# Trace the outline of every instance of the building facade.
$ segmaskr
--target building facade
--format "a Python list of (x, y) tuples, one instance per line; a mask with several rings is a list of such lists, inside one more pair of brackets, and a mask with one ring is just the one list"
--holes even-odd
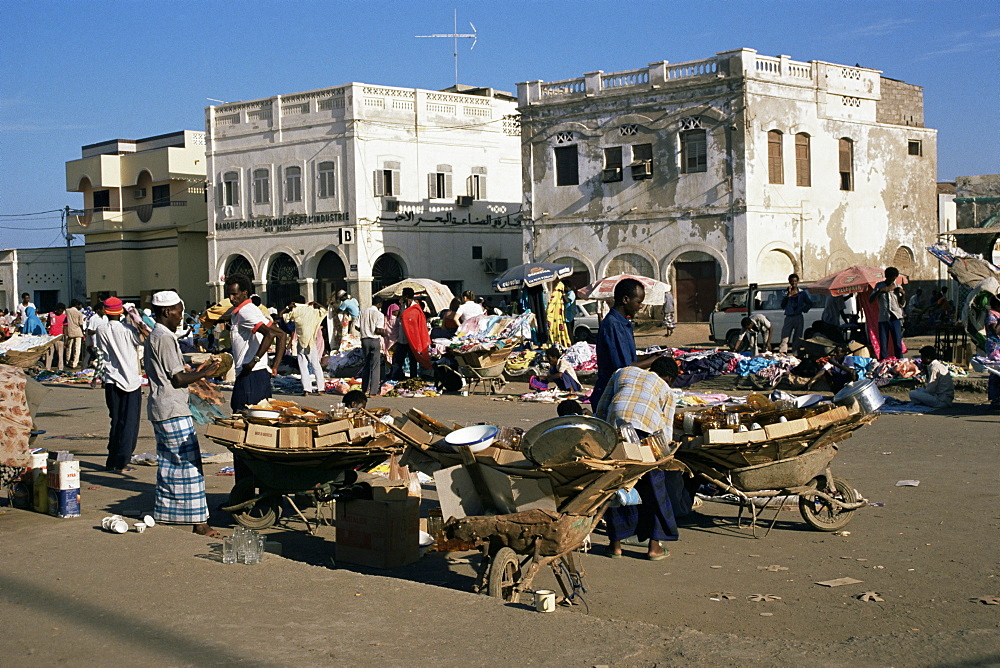
[(0, 249), (0, 308), (13, 310), (20, 301), (20, 294), (27, 292), (41, 313), (49, 312), (59, 303), (69, 306), (72, 299), (82, 299), (86, 297), (84, 247), (74, 246), (70, 248), (62, 247), (15, 249)]
[(806, 282), (854, 264), (882, 266), (892, 264), (916, 278), (934, 278), (935, 266), (923, 248), (933, 242), (937, 232), (936, 171), (936, 131), (923, 127), (922, 89), (883, 77), (874, 69), (762, 56), (749, 49), (738, 49), (707, 59), (676, 64), (661, 62), (636, 70), (607, 74), (599, 72), (556, 82), (535, 81), (518, 84), (525, 190), (525, 245), (532, 260), (573, 263), (579, 281), (627, 272), (658, 278), (674, 285), (680, 320), (704, 321), (723, 288), (737, 284), (782, 282), (794, 271)]
[(82, 159), (66, 162), (67, 191), (83, 193), (83, 208), (69, 217), (69, 233), (83, 236), (86, 259), (86, 284), (91, 300), (113, 295), (147, 304), (152, 292), (168, 289), (177, 290), (192, 308), (200, 308), (209, 297), (207, 265), (205, 181), (205, 140), (203, 132), (182, 131), (138, 140), (117, 139), (82, 147)]
[(456, 294), (465, 288), (488, 293), (494, 275), (522, 258), (520, 140), (514, 97), (491, 89), (436, 91), (353, 83), (332, 88), (209, 107), (206, 111), (208, 172), (210, 176), (208, 269), (216, 297), (221, 296), (225, 275), (247, 274), (266, 303), (280, 307), (298, 293), (324, 303), (337, 289), (346, 288), (365, 305), (374, 291), (407, 277), (431, 278), (449, 285)]
[(969, 252), (979, 254), (996, 264), (1000, 264), (1000, 175), (985, 175), (963, 176), (956, 178), (954, 203), (956, 208), (956, 229), (949, 228), (959, 246)]

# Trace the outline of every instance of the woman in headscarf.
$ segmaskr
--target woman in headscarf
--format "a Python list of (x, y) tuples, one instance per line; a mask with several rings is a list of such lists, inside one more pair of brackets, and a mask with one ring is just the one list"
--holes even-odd
[(398, 316), (400, 309), (398, 302), (392, 302), (386, 309), (385, 331), (382, 336), (382, 353), (387, 360), (391, 360), (391, 350), (396, 341), (396, 337), (394, 325)]
[(567, 349), (571, 344), (564, 315), (565, 293), (565, 287), (561, 281), (557, 281), (550, 295), (546, 311), (546, 317), (549, 341), (552, 345)]
[(21, 333), (27, 335), (46, 335), (46, 330), (38, 316), (35, 307), (29, 306), (24, 310), (25, 319), (21, 329)]

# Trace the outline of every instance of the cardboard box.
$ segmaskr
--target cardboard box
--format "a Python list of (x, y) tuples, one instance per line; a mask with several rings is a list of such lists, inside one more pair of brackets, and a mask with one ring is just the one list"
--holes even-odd
[(313, 440), (313, 447), (318, 448), (339, 445), (348, 443), (348, 437), (346, 432), (338, 432), (320, 436), (316, 436)]
[(352, 443), (366, 438), (370, 438), (374, 436), (375, 432), (373, 427), (369, 425), (365, 425), (365, 426), (349, 429), (347, 433), (348, 435), (348, 440)]
[(426, 431), (418, 424), (409, 418), (405, 417), (395, 420), (395, 425), (406, 435), (418, 443), (425, 445), (430, 444), (436, 437)]
[(223, 441), (236, 444), (243, 444), (246, 432), (242, 429), (238, 429), (219, 424), (211, 424), (206, 430), (206, 437), (211, 439)]
[(407, 485), (372, 485), (372, 495), (374, 501), (406, 501), (409, 496), (409, 489)]
[(80, 490), (80, 461), (62, 461), (48, 460), (47, 465), (47, 486), (52, 490)]
[(756, 429), (745, 432), (747, 440), (746, 442), (753, 443), (760, 442), (768, 440), (767, 434), (765, 429)]
[(278, 428), (265, 425), (261, 425), (250, 423), (247, 427), (244, 443), (248, 445), (254, 445), (262, 447), (277, 447), (278, 443)]
[(655, 462), (656, 460), (651, 448), (643, 445), (625, 442), (619, 442), (615, 449), (611, 454), (610, 459), (635, 461), (646, 462)]
[(353, 423), (350, 420), (344, 419), (333, 422), (316, 425), (313, 428), (316, 437), (320, 437), (325, 436), (339, 432), (346, 432), (351, 428)]
[[(551, 482), (546, 478), (529, 478), (517, 476), (510, 476), (489, 467), (480, 467), (490, 494), (489, 502), (499, 513), (506, 514), (535, 509), (557, 511), (557, 504)], [(452, 517), (460, 518), (485, 514), (486, 508), (476, 489), (468, 472), (460, 465), (435, 472), (434, 477), (443, 516), (446, 520)]]
[(810, 429), (809, 419), (801, 418), (781, 423), (781, 422), (764, 426), (768, 439), (784, 438), (791, 436)]
[(419, 499), (409, 497), (404, 501), (376, 501), (362, 500), (340, 501), (336, 502), (336, 560), (345, 562), (378, 568), (391, 568), (415, 562), (420, 558), (419, 539)]
[(735, 432), (731, 429), (708, 429), (705, 440), (706, 444), (732, 444), (734, 441)]
[(80, 488), (68, 489), (54, 489), (50, 487), (48, 491), (48, 514), (54, 516), (62, 518), (76, 517), (81, 515)]
[(293, 427), (282, 427), (278, 428), (279, 435), (278, 444), (278, 448), (300, 449), (313, 447), (313, 432), (311, 426), (297, 426)]
[(516, 467), (533, 468), (535, 465), (531, 462), (519, 451), (493, 447), (492, 446), (483, 450), (476, 454), (477, 459), (482, 459), (489, 465)]
[(807, 418), (811, 428), (825, 428), (832, 424), (850, 418), (850, 412), (846, 406), (839, 406), (835, 408), (815, 416)]

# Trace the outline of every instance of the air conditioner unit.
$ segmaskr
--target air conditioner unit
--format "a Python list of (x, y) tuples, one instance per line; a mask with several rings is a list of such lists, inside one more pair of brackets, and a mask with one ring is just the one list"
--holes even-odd
[(622, 170), (619, 166), (614, 168), (603, 169), (601, 178), (602, 182), (619, 182), (623, 180)]
[(145, 188), (138, 188), (133, 191), (133, 197), (136, 199), (141, 199), (146, 197), (147, 191)]
[(399, 202), (397, 198), (391, 197), (383, 197), (383, 207), (385, 211), (394, 213), (399, 211)]
[(647, 179), (652, 177), (652, 162), (647, 160), (647, 161), (636, 162), (630, 165), (632, 178), (636, 180), (641, 179)]
[(456, 205), (460, 207), (470, 207), (473, 205), (474, 199), (471, 195), (461, 195), (456, 198)]

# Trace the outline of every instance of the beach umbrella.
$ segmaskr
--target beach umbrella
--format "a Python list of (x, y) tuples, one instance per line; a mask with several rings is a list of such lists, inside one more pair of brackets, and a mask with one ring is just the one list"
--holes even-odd
[(599, 300), (613, 299), (615, 286), (622, 280), (628, 278), (636, 280), (643, 284), (645, 291), (644, 303), (650, 305), (658, 305), (663, 303), (667, 292), (671, 290), (669, 284), (649, 277), (627, 274), (619, 274), (601, 279), (576, 291), (576, 295), (580, 298)]
[[(869, 288), (874, 288), (875, 284), (885, 280), (884, 269), (866, 266), (852, 266), (827, 276), (805, 287), (810, 293), (838, 296), (863, 292)], [(908, 282), (905, 276), (900, 275), (897, 283), (904, 284)]]
[(549, 263), (526, 263), (509, 269), (492, 282), (492, 286), (498, 293), (526, 287), (533, 287), (552, 280), (568, 276), (573, 273), (573, 268), (568, 265)]
[(436, 314), (448, 308), (455, 297), (448, 287), (436, 281), (424, 278), (408, 278), (379, 290), (376, 295), (388, 299), (400, 298), (404, 288), (412, 288), (417, 295), (424, 294), (429, 298)]

